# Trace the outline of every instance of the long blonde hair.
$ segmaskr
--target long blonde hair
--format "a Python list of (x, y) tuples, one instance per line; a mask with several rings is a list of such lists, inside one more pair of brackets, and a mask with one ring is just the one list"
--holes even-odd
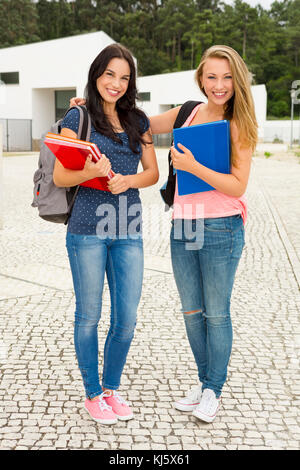
[[(231, 47), (223, 45), (214, 45), (205, 51), (202, 57), (199, 65), (196, 71), (196, 80), (201, 91), (205, 94), (205, 91), (202, 85), (201, 79), (204, 65), (208, 58), (217, 58), (228, 59), (231, 71), (234, 89), (234, 95), (227, 103), (223, 118), (235, 122), (239, 132), (239, 138), (240, 142), (243, 147), (250, 147), (253, 152), (256, 146), (258, 137), (257, 132), (258, 125), (256, 120), (254, 104), (250, 88), (252, 77), (245, 63), (238, 53)], [(235, 150), (233, 146), (232, 151), (232, 163), (237, 165)]]

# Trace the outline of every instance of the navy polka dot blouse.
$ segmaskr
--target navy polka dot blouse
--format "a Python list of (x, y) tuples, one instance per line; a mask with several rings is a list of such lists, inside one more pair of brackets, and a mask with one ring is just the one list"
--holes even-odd
[[(68, 225), (68, 232), (75, 234), (90, 235), (97, 235), (104, 238), (110, 238), (134, 235), (141, 236), (142, 226), (142, 212), (141, 201), (139, 195), (139, 190), (134, 188), (129, 188), (126, 192), (115, 195), (107, 191), (103, 191), (92, 188), (80, 186)], [(139, 162), (142, 155), (142, 151), (141, 146), (138, 154), (134, 154), (130, 148), (127, 134), (124, 132), (118, 134), (123, 143), (118, 143), (99, 133), (92, 124), (90, 141), (96, 144), (101, 152), (104, 153), (111, 163), (113, 172), (125, 175), (136, 174)], [(79, 124), (79, 111), (73, 108), (64, 118), (62, 124), (62, 128), (68, 128), (78, 134)], [(149, 119), (142, 123), (143, 133), (149, 129)]]

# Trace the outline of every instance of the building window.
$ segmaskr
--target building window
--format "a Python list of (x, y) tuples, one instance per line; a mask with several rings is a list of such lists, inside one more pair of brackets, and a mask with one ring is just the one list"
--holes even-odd
[(76, 96), (76, 89), (71, 89), (73, 90), (56, 90), (55, 93), (55, 119), (56, 121), (62, 118), (69, 107), (69, 102), (72, 97)]
[(149, 92), (140, 92), (139, 94), (138, 92), (138, 97), (139, 101), (150, 101), (151, 99), (151, 93)]
[(1, 81), (5, 84), (19, 84), (19, 72), (0, 72), (0, 81)]

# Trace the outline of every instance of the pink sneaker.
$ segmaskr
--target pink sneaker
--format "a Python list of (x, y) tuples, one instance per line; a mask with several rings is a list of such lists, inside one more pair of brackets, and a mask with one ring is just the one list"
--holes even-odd
[(109, 425), (117, 423), (117, 417), (110, 406), (106, 403), (105, 398), (105, 392), (100, 395), (98, 400), (93, 401), (86, 398), (84, 408), (88, 412), (92, 419), (102, 424)]
[(131, 409), (124, 399), (120, 396), (118, 392), (114, 391), (112, 391), (110, 396), (105, 396), (104, 399), (105, 401), (112, 409), (117, 418), (124, 421), (129, 420), (133, 418), (133, 413)]

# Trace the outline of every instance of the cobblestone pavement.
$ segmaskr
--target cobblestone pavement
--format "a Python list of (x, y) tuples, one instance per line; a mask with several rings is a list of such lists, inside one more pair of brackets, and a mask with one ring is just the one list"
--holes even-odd
[[(300, 302), (299, 287), (300, 231), (300, 165), (295, 161), (289, 162), (255, 158), (248, 187), (249, 215), (246, 231), (246, 245), (238, 270), (232, 301), (234, 342), (228, 377), (222, 396), (222, 406), (213, 424), (206, 424), (172, 407), (172, 401), (197, 384), (197, 374), (186, 337), (175, 285), (171, 271), (168, 234), (170, 214), (165, 212), (158, 193), (159, 185), (142, 191), (145, 225), (145, 278), (136, 332), (124, 372), (120, 392), (134, 405), (135, 419), (108, 427), (93, 423), (83, 408), (84, 392), (74, 353), (73, 340), (74, 295), (65, 247), (65, 227), (40, 221), (35, 210), (31, 208), (32, 174), (37, 162), (37, 156), (3, 158), (5, 190), (3, 228), (0, 232), (1, 245), (0, 268), (0, 449), (117, 449), (121, 450), (266, 449), (299, 449), (300, 436), (299, 421), (299, 355), (300, 337), (299, 322)], [(109, 296), (105, 286), (102, 321), (99, 331), (100, 353), (108, 330)], [(157, 152), (163, 181), (166, 171), (166, 150), (160, 148)]]

